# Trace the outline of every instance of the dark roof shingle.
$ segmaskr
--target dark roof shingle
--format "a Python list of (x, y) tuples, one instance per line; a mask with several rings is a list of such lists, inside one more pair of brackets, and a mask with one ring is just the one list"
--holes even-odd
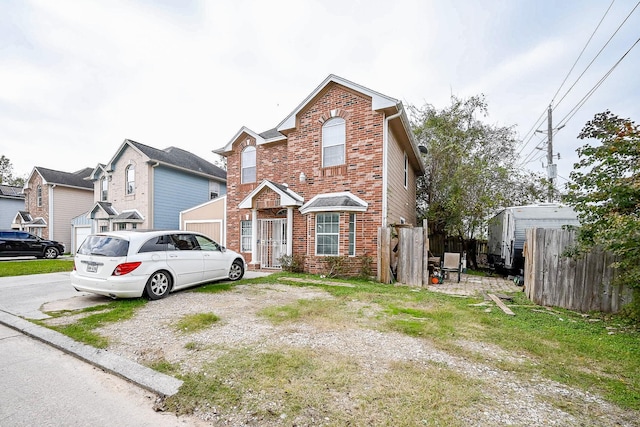
[(161, 150), (131, 140), (127, 140), (134, 146), (152, 160), (194, 171), (214, 176), (226, 180), (226, 171), (194, 154), (185, 150), (175, 147), (171, 147)]
[(56, 184), (75, 187), (93, 189), (93, 183), (87, 179), (91, 174), (94, 168), (86, 168), (72, 173), (54, 170), (41, 167), (37, 167), (35, 168), (46, 181), (50, 184)]

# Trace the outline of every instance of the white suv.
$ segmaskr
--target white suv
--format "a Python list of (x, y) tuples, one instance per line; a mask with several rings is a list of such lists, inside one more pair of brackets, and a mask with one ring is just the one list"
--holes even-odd
[(246, 265), (241, 255), (220, 245), (203, 234), (186, 231), (122, 231), (95, 234), (88, 236), (79, 248), (74, 259), (74, 269), (71, 274), (71, 283), (77, 291), (89, 292), (115, 298), (132, 298), (145, 296), (153, 300), (163, 298), (170, 292), (199, 284), (223, 279), (238, 280), (243, 277)]

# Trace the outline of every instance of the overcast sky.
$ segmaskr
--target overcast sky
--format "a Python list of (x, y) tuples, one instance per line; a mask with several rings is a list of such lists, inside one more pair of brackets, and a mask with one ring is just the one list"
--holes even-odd
[[(274, 127), (331, 73), (418, 107), (428, 103), (439, 109), (449, 106), (451, 94), (463, 98), (484, 93), (489, 109), (488, 123), (514, 127), (525, 144), (521, 152), (525, 167), (539, 172), (546, 152), (534, 149), (538, 143), (546, 148), (544, 133), (530, 137), (535, 129), (547, 130), (546, 108), (554, 101), (554, 125), (567, 124), (554, 137), (554, 152), (559, 154), (559, 183), (563, 185), (577, 159), (575, 149), (586, 142), (576, 138), (582, 126), (596, 114), (608, 109), (620, 116), (640, 122), (640, 46), (635, 46), (578, 110), (581, 101), (640, 38), (640, 6), (623, 22), (638, 3), (634, 0), (520, 0), (312, 1), (116, 0), (100, 1), (0, 0), (0, 153), (11, 159), (15, 176), (27, 176), (35, 165), (70, 172), (108, 162), (126, 137), (159, 149), (175, 145), (214, 162), (213, 150), (224, 146), (243, 125), (259, 133)], [(579, 55), (593, 34), (593, 38), (577, 63)], [(620, 26), (617, 33), (599, 55), (603, 47)], [(600, 28), (594, 31), (610, 6)], [(561, 87), (574, 63), (576, 67)]]

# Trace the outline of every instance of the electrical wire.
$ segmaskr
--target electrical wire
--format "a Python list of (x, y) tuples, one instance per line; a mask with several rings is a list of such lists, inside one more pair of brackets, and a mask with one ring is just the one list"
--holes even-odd
[(567, 114), (560, 120), (559, 125), (566, 124), (579, 110), (593, 94), (611, 74), (614, 70), (621, 62), (640, 41), (639, 37), (635, 42), (609, 70), (589, 91)]
[(571, 74), (575, 67), (589, 45), (595, 34), (606, 17), (609, 12), (615, 1), (616, 0), (612, 0), (609, 6), (600, 20), (598, 24), (587, 41), (585, 45), (573, 64), (569, 71), (560, 85), (556, 92), (552, 98), (551, 103), (552, 105), (556, 97), (566, 82), (568, 78)]
[[(639, 38), (616, 63), (569, 112), (562, 120), (558, 123), (560, 127), (568, 122), (579, 110), (608, 77), (617, 66), (636, 45), (640, 40)], [(563, 101), (595, 61), (634, 12), (640, 5), (639, 0), (633, 8), (599, 51), (568, 90), (565, 93), (555, 106), (551, 107), (554, 109)], [(598, 25), (594, 31), (571, 69), (554, 95), (552, 102), (558, 94), (581, 56), (593, 37), (599, 27), (611, 8), (615, 0), (613, 0), (609, 7), (605, 12)], [(538, 147), (536, 146), (530, 151), (521, 163), (523, 165), (533, 162), (529, 158), (535, 157), (535, 151)], [(533, 138), (534, 132), (527, 139), (518, 152), (519, 156)], [(540, 119), (544, 114), (544, 110), (536, 121), (532, 129), (539, 127), (542, 123)]]
[[(594, 30), (580, 53), (569, 71), (553, 96), (550, 105), (551, 105), (569, 77), (599, 28), (609, 12), (615, 1), (616, 0), (612, 0), (610, 4)], [(543, 110), (539, 117), (535, 120), (534, 124), (524, 136), (520, 144), (521, 146), (518, 151), (518, 155), (521, 154), (531, 141), (535, 132), (533, 131), (543, 123), (543, 118), (546, 110)]]
[(562, 102), (575, 86), (594, 62), (608, 45), (621, 28), (626, 22), (633, 13), (638, 7), (640, 4), (640, 0), (635, 6), (610, 37), (587, 66), (584, 70), (572, 85), (562, 97), (556, 104), (553, 108), (555, 109)]

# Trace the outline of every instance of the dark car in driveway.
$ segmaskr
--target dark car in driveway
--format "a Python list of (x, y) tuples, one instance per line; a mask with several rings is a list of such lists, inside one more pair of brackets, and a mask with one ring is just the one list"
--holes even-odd
[(60, 242), (44, 239), (30, 233), (24, 231), (10, 230), (0, 230), (0, 257), (29, 256), (33, 256), (40, 258), (54, 259), (65, 252), (65, 246)]

